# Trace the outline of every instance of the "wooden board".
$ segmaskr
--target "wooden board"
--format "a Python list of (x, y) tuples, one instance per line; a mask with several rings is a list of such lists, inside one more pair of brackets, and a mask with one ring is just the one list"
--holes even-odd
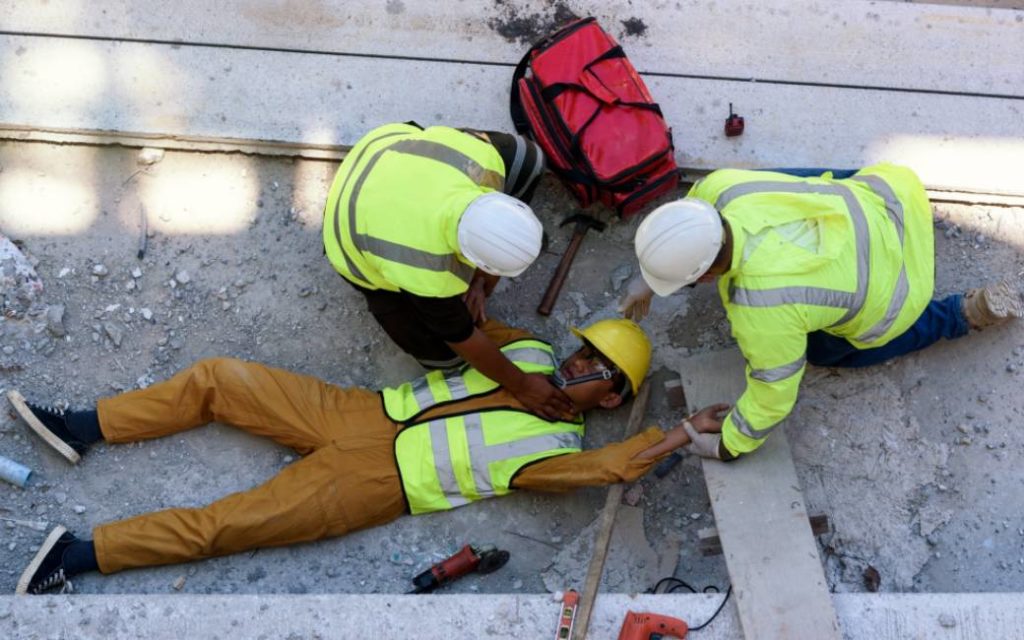
[[(734, 592), (744, 636), (747, 640), (837, 640), (841, 637), (835, 613), (784, 431), (777, 426), (775, 431), (756, 452), (731, 463), (705, 460), (703, 466), (705, 479)], [(744, 384), (744, 360), (738, 349), (698, 355), (681, 361), (678, 367), (691, 410), (718, 402), (734, 402), (742, 392)]]

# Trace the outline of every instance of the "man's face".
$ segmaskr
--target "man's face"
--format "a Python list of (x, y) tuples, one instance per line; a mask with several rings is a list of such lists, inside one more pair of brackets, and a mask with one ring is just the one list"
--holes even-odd
[[(582, 412), (600, 405), (605, 408), (612, 408), (621, 403), (621, 399), (613, 390), (615, 383), (614, 378), (606, 380), (597, 379), (575, 385), (567, 386), (564, 391), (572, 400), (578, 411)], [(614, 365), (591, 345), (584, 345), (562, 362), (559, 371), (561, 375), (567, 382), (587, 375), (616, 370)]]

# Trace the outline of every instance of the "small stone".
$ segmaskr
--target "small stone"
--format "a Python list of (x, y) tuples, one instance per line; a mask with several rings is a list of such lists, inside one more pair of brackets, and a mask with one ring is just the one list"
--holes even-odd
[(177, 591), (181, 591), (185, 585), (186, 581), (186, 576), (180, 576), (173, 582), (172, 587)]
[(84, 505), (75, 505), (71, 508), (76, 514), (81, 515), (85, 513), (87, 509)]
[(229, 301), (223, 301), (221, 305), (223, 311), (226, 311), (231, 309), (232, 305), (233, 304)]
[(279, 183), (277, 181), (273, 181), (271, 185), (271, 190), (273, 191), (277, 191), (279, 187)]
[(944, 628), (952, 628), (956, 627), (957, 623), (955, 617), (948, 613), (944, 613), (939, 616), (938, 621), (940, 625)]
[(284, 455), (282, 459), (285, 464), (290, 464), (294, 459), (294, 457), (290, 455)]
[(162, 160), (165, 153), (163, 149), (146, 147), (146, 148), (141, 149), (137, 157), (137, 162), (138, 164), (147, 166), (152, 165)]
[(153, 312), (148, 308), (140, 308), (140, 312), (143, 318), (147, 321), (151, 321), (153, 318)]
[(1006, 366), (1006, 371), (1012, 373), (1016, 372), (1018, 368), (1016, 364), (1012, 363), (1011, 363)]
[(702, 515), (702, 514), (695, 512), (691, 513), (689, 517), (693, 520), (695, 521), (700, 519)]
[(551, 537), (550, 541), (554, 544), (561, 544), (563, 541), (563, 536), (557, 535)]
[(961, 432), (962, 433), (967, 434), (971, 433), (971, 431), (970, 427), (962, 423), (957, 425), (957, 430)]
[(15, 542), (10, 542), (7, 546), (8, 551), (13, 551), (16, 549), (17, 545)]
[(54, 499), (58, 504), (62, 505), (66, 503), (68, 497), (66, 493), (58, 491), (54, 493)]
[(519, 579), (515, 579), (512, 584), (512, 588), (515, 590), (519, 590), (523, 588), (523, 581)]
[(98, 277), (105, 277), (109, 272), (108, 268), (102, 264), (95, 264), (92, 268), (92, 274)]
[(63, 318), (65, 311), (64, 305), (58, 304), (56, 305), (51, 305), (47, 308), (46, 315), (47, 328), (51, 334), (57, 337), (63, 337), (67, 334), (63, 322)]
[(137, 285), (135, 281), (134, 280), (130, 280), (125, 284), (126, 291), (130, 292), (136, 289)]
[(187, 284), (192, 280), (188, 272), (184, 270), (179, 270), (181, 271), (176, 272), (174, 278), (178, 283), (183, 285)]
[(131, 270), (131, 274), (132, 278), (137, 279), (141, 278), (143, 274), (143, 273), (142, 269), (136, 266)]
[(116, 323), (108, 321), (108, 322), (103, 323), (103, 330), (117, 348), (121, 346), (123, 340), (124, 332), (122, 328)]
[(637, 483), (624, 493), (623, 497), (623, 501), (630, 506), (635, 506), (640, 502), (644, 492), (643, 485)]
[(304, 287), (298, 292), (298, 296), (304, 298), (310, 296), (313, 292), (312, 288), (308, 287)]
[(59, 278), (63, 278), (69, 274), (70, 274), (72, 270), (67, 267), (63, 267), (59, 272), (57, 277)]

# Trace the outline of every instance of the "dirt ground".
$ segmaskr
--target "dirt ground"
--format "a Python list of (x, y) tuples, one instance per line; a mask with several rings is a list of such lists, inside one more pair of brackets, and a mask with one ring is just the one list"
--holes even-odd
[[(363, 301), (332, 270), (322, 254), (319, 219), (335, 163), (229, 154), (169, 152), (153, 164), (140, 164), (138, 149), (6, 142), (0, 145), (0, 233), (15, 241), (32, 263), (44, 289), (18, 298), (5, 288), (5, 316), (0, 323), (0, 388), (18, 388), (31, 400), (88, 408), (97, 398), (161, 381), (201, 357), (230, 355), (307, 373), (337, 384), (378, 388), (418, 376), (417, 365), (392, 345), (366, 312)], [(830, 584), (836, 591), (863, 591), (865, 567), (878, 569), (882, 591), (1020, 591), (1024, 573), (1024, 442), (1019, 394), (1024, 363), (1024, 322), (932, 348), (891, 364), (855, 372), (810, 370), (788, 432), (810, 512), (829, 514), (835, 532), (819, 538)], [(449, 588), (457, 592), (539, 592), (583, 585), (594, 526), (606, 492), (596, 489), (563, 496), (520, 494), (444, 513), (411, 518), (335, 540), (108, 576), (85, 575), (74, 583), (84, 593), (361, 593), (406, 591), (413, 575), (467, 543), (508, 548), (513, 560), (497, 574), (467, 577)], [(58, 522), (85, 536), (95, 524), (155, 509), (199, 505), (258, 484), (297, 458), (295, 453), (218, 424), (138, 445), (97, 445), (78, 466), (68, 466), (5, 410), (0, 413), (0, 454), (19, 461), (36, 472), (25, 490), (0, 483), (0, 591), (10, 591), (48, 529)], [(697, 462), (687, 458), (664, 479), (645, 478), (627, 491), (631, 503), (620, 512), (603, 590), (641, 592), (672, 573), (699, 588), (728, 583), (723, 559), (698, 555), (697, 530), (714, 524)], [(567, 327), (614, 315), (618, 294), (634, 271), (631, 241), (636, 222), (619, 223), (588, 237), (553, 316), (546, 319), (533, 312), (571, 232), (557, 224), (576, 208), (557, 183), (548, 177), (534, 199), (551, 241), (548, 251), (522, 278), (502, 283), (488, 309), (492, 315), (552, 340), (563, 355), (576, 347)], [(1024, 212), (1014, 208), (941, 205), (936, 214), (937, 295), (1000, 277), (1024, 275)], [(667, 406), (661, 386), (683, 356), (730, 345), (724, 314), (710, 286), (658, 301), (645, 325), (655, 339), (654, 387), (646, 422), (672, 425), (681, 415)], [(588, 447), (618, 439), (630, 410), (623, 408), (588, 420)], [(141, 206), (148, 220), (145, 258), (138, 259)]]

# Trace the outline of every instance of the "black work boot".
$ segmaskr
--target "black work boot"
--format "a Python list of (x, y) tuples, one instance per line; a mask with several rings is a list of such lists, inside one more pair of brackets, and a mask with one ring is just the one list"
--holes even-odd
[(65, 411), (59, 409), (32, 404), (27, 402), (23, 396), (16, 390), (11, 390), (7, 394), (10, 403), (31, 429), (52, 447), (72, 463), (77, 463), (88, 448), (88, 443), (83, 442), (74, 436), (69, 428)]
[(16, 594), (21, 595), (30, 594), (37, 595), (56, 588), (61, 588), (61, 593), (69, 593), (73, 590), (65, 570), (64, 557), (69, 547), (78, 539), (62, 526), (57, 526), (48, 536), (33, 559), (23, 573), (17, 584)]

